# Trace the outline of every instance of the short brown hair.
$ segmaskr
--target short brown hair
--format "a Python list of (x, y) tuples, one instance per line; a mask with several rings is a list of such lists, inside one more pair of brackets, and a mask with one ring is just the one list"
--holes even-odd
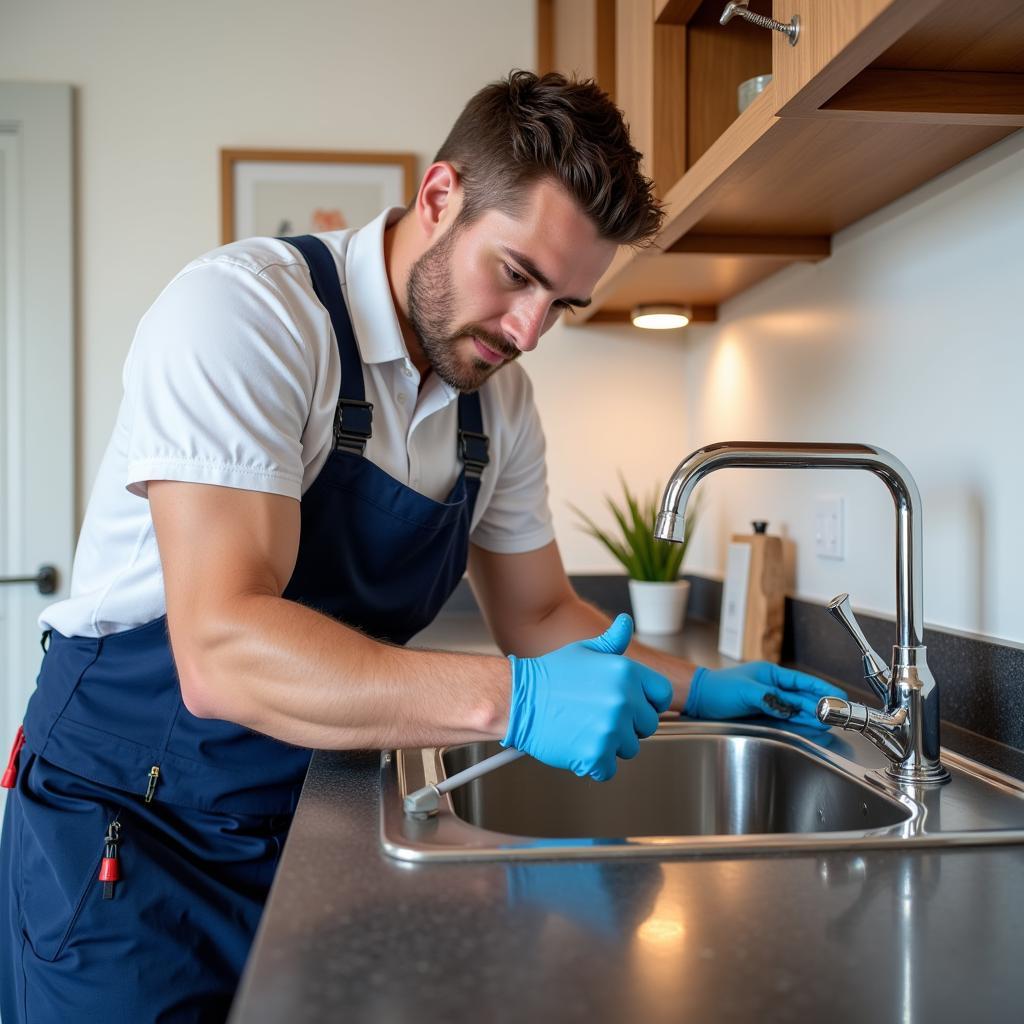
[(434, 159), (451, 163), (460, 175), (465, 200), (458, 220), (468, 224), (487, 209), (499, 208), (513, 214), (520, 208), (528, 188), (545, 177), (558, 181), (592, 220), (602, 238), (639, 247), (650, 242), (660, 228), (664, 212), (653, 193), (653, 182), (640, 172), (641, 154), (632, 146), (622, 113), (594, 81), (570, 79), (556, 72), (539, 76), (523, 70), (513, 70), (506, 79), (484, 87), (469, 100)]

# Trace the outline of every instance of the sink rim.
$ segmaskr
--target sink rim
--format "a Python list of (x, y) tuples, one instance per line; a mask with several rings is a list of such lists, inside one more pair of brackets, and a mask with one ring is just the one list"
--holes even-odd
[[(743, 856), (825, 850), (1014, 844), (1024, 842), (1024, 828), (927, 831), (928, 813), (922, 788), (894, 781), (880, 769), (864, 766), (795, 733), (767, 726), (733, 722), (663, 721), (650, 742), (700, 736), (746, 736), (779, 742), (794, 747), (859, 785), (864, 785), (908, 812), (908, 818), (897, 824), (870, 829), (822, 832), (722, 834), (693, 836), (649, 836), (602, 838), (540, 838), (491, 831), (469, 823), (456, 814), (449, 794), (443, 794), (438, 816), (420, 823), (404, 815), (401, 803), (408, 792), (444, 778), (443, 754), (467, 744), (385, 751), (381, 755), (380, 842), (386, 855), (403, 862), (487, 860), (616, 859), (627, 857)], [(1024, 800), (1024, 783), (943, 747), (942, 756), (945, 764), (1011, 797)]]

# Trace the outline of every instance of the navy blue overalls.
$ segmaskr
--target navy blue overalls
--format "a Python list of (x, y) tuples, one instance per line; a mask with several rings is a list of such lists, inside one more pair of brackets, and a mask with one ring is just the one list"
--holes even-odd
[[(183, 707), (164, 616), (137, 628), (98, 639), (53, 635), (24, 722), (25, 750), (6, 808), (0, 863), (0, 1010), (4, 1024), (189, 1022), (224, 1020), (275, 870), (311, 753), (226, 722), (196, 719)], [(341, 355), (342, 383), (335, 422), (334, 449), (301, 503), (301, 536), (295, 571), (284, 594), (383, 640), (403, 644), (431, 621), (457, 584), (466, 566), (471, 518), (487, 453), (478, 394), (459, 395), (457, 446), (464, 467), (446, 502), (437, 502), (403, 485), (362, 456), (372, 426), (372, 407), (365, 400), (361, 362), (332, 256), (319, 238), (287, 238), (307, 259), (317, 297), (329, 312)]]

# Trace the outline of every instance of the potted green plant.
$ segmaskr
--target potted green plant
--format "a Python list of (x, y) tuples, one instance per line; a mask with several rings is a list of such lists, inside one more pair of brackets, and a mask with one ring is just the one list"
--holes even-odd
[(619, 476), (623, 497), (621, 502), (605, 497), (618, 528), (617, 532), (604, 530), (576, 506), (569, 505), (581, 521), (581, 528), (602, 543), (627, 571), (630, 596), (637, 632), (664, 634), (678, 633), (684, 625), (690, 583), (679, 576), (696, 520), (697, 505), (693, 503), (685, 522), (683, 542), (656, 540), (653, 532), (662, 492), (657, 489), (650, 498), (643, 499), (632, 493), (620, 471)]

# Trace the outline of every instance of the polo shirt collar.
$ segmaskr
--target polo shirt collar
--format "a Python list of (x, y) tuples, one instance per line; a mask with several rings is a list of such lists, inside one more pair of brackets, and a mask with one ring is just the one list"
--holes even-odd
[[(415, 372), (398, 321), (384, 260), (383, 239), (385, 229), (397, 221), (407, 211), (402, 207), (387, 208), (368, 224), (352, 233), (345, 254), (346, 299), (360, 355), (364, 363), (373, 364), (400, 361)], [(436, 374), (432, 374), (424, 390), (425, 405), (432, 411), (448, 404), (458, 396), (457, 390), (438, 378)]]
[(383, 239), (385, 228), (397, 221), (406, 212), (401, 206), (386, 209), (368, 224), (352, 233), (345, 254), (346, 301), (363, 363), (380, 363), (409, 358), (392, 297), (383, 255)]

